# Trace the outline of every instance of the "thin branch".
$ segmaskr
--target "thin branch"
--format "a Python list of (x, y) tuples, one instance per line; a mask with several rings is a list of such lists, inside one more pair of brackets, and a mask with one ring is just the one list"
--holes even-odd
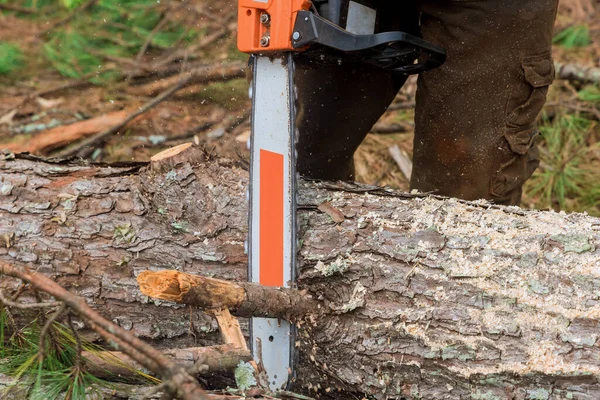
[(170, 97), (176, 92), (186, 86), (191, 84), (204, 83), (224, 79), (231, 79), (230, 75), (239, 76), (243, 76), (244, 73), (241, 64), (233, 64), (225, 66), (207, 67), (191, 71), (186, 77), (179, 77), (175, 83), (160, 94), (145, 104), (119, 123), (108, 129), (80, 142), (79, 143), (56, 154), (55, 157), (64, 158), (76, 155), (83, 156), (92, 151), (94, 147), (102, 143), (110, 137), (118, 132), (136, 118), (153, 108)]
[(120, 131), (124, 127), (140, 115), (153, 108), (168, 98), (174, 93), (182, 88), (192, 78), (189, 77), (181, 81), (150, 101), (116, 125), (105, 131), (99, 133), (89, 138), (70, 148), (58, 153), (55, 157), (64, 158), (75, 155), (88, 148), (90, 148), (103, 142), (110, 136)]
[(60, 306), (63, 302), (48, 302), (26, 303), (22, 303), (9, 300), (0, 288), (0, 302), (7, 306), (19, 309), (33, 309), (48, 308), (52, 308)]
[(81, 339), (78, 332), (73, 323), (71, 313), (69, 313), (67, 318), (68, 324), (73, 334), (76, 341), (76, 355), (75, 368), (79, 370), (81, 369), (82, 365), (82, 356), (83, 348)]
[(40, 363), (42, 362), (45, 356), (45, 344), (46, 338), (53, 324), (65, 311), (67, 307), (65, 303), (61, 303), (60, 308), (49, 317), (46, 321), (41, 331), (39, 341), (38, 354), (38, 358)]
[[(163, 14), (158, 22), (153, 29), (148, 35), (140, 49), (135, 59), (136, 64), (141, 64), (142, 59), (156, 34), (158, 33), (169, 20), (166, 14)], [(180, 4), (185, 4), (184, 2)]]
[(166, 382), (162, 382), (149, 390), (141, 397), (141, 400), (145, 400), (150, 399), (156, 394), (162, 390), (164, 390), (168, 387)]

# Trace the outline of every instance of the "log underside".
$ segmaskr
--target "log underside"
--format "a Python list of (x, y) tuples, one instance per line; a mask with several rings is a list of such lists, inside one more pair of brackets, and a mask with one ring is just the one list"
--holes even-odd
[[(294, 388), (340, 399), (339, 391), (370, 394), (377, 398), (448, 399), (600, 399), (600, 260), (600, 219), (584, 215), (541, 212), (432, 198), (417, 198), (358, 185), (305, 182), (300, 187), (299, 225), (301, 241), (298, 286), (320, 301), (328, 314), (300, 323), (298, 379)], [(143, 164), (112, 166), (46, 162), (27, 156), (0, 155), (0, 260), (28, 266), (55, 278), (58, 283), (86, 299), (106, 317), (159, 347), (195, 347), (220, 343), (214, 318), (190, 307), (150, 299), (140, 293), (135, 278), (141, 271), (170, 269), (232, 281), (245, 281), (247, 264), (243, 246), (247, 230), (246, 186), (248, 173), (227, 160), (210, 160), (195, 164), (183, 163), (167, 171), (146, 168)], [(3, 278), (0, 288), (15, 288), (18, 282)], [(318, 208), (326, 200), (330, 206)]]

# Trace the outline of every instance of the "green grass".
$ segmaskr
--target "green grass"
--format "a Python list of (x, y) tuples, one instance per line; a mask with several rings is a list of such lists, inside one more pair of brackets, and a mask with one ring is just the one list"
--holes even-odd
[(594, 103), (596, 105), (600, 105), (600, 87), (597, 85), (587, 85), (577, 93), (579, 100), (590, 103)]
[(585, 47), (591, 43), (589, 28), (587, 25), (577, 24), (568, 27), (560, 32), (554, 36), (553, 41), (554, 44), (558, 44), (567, 48), (572, 48)]
[(589, 145), (588, 140), (594, 131), (596, 123), (578, 115), (558, 115), (552, 121), (544, 120), (540, 128), (542, 139), (540, 145), (540, 167), (525, 187), (527, 197), (536, 199), (536, 208), (552, 208), (557, 210), (574, 211), (586, 211), (592, 214), (598, 214), (597, 205), (600, 199), (600, 168), (594, 164), (589, 162), (591, 152), (599, 148), (597, 144)]
[[(100, 387), (111, 387), (110, 383), (96, 377), (89, 372), (90, 365), (95, 368), (89, 360), (82, 357), (78, 362), (77, 347), (77, 340), (70, 328), (56, 322), (52, 326), (44, 341), (43, 358), (40, 354), (40, 325), (36, 319), (24, 327), (15, 330), (10, 338), (4, 338), (5, 327), (8, 323), (6, 310), (2, 307), (0, 315), (0, 356), (3, 360), (0, 364), (0, 372), (18, 379), (20, 384), (27, 387), (28, 396), (26, 400), (51, 400), (60, 399), (83, 400), (98, 391)], [(102, 348), (86, 340), (81, 339), (82, 350), (92, 353), (106, 361), (116, 365), (125, 366), (122, 360), (105, 354)], [(157, 382), (157, 380), (141, 372), (131, 369), (146, 381)]]
[[(132, 67), (135, 63), (135, 59), (141, 48), (148, 42), (148, 51), (169, 49), (189, 43), (197, 37), (198, 32), (173, 22), (164, 23), (161, 29), (153, 31), (162, 18), (155, 0), (100, 0), (97, 4), (75, 18), (66, 26), (58, 28), (49, 35), (44, 46), (45, 56), (59, 73), (69, 78), (86, 79), (96, 83), (103, 83), (114, 79), (123, 74), (123, 67)], [(80, 4), (79, 0), (62, 0), (65, 6), (72, 8)]]
[(23, 66), (24, 60), (23, 52), (19, 46), (13, 43), (0, 41), (0, 75), (7, 75)]

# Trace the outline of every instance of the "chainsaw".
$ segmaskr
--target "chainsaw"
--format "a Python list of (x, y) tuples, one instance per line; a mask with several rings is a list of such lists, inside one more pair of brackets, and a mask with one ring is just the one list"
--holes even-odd
[[(250, 147), (249, 230), (247, 245), (249, 261), (248, 280), (266, 286), (293, 287), (296, 277), (296, 251), (298, 246), (296, 234), (296, 146), (297, 136), (295, 106), (297, 100), (294, 85), (294, 59), (299, 55), (324, 63), (352, 62), (369, 64), (397, 74), (407, 75), (420, 73), (440, 66), (445, 60), (445, 50), (405, 32), (378, 32), (378, 9), (385, 0), (238, 0), (238, 50), (251, 55), (250, 64), (253, 78), (249, 93), (252, 102)], [(295, 327), (288, 322), (269, 318), (252, 318), (250, 324), (250, 345), (254, 358), (266, 371), (269, 386), (272, 391), (286, 389), (294, 379), (295, 347)]]

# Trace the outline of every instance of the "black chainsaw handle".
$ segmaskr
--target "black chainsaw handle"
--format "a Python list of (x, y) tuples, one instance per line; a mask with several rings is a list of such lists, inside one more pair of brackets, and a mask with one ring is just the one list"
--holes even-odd
[(437, 68), (445, 62), (446, 54), (444, 49), (412, 35), (402, 32), (386, 32), (369, 35), (356, 35), (345, 30), (327, 20), (308, 11), (300, 11), (297, 15), (292, 36), (292, 46), (298, 49), (311, 45), (318, 44), (338, 51), (351, 58), (357, 58), (363, 61), (400, 74), (415, 74)]

